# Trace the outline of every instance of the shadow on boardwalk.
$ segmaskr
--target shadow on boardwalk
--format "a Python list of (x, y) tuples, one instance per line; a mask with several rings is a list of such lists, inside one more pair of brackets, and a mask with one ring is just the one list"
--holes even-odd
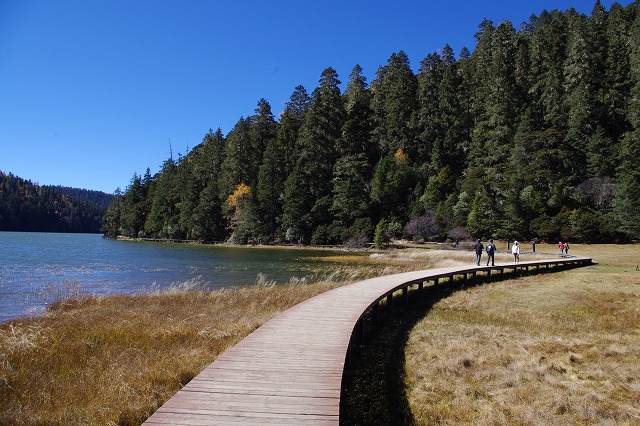
[[(414, 422), (404, 390), (404, 351), (411, 331), (416, 324), (422, 320), (435, 303), (461, 288), (456, 285), (456, 288), (444, 287), (434, 290), (416, 303), (417, 294), (411, 294), (414, 301), (408, 307), (394, 308), (395, 312), (380, 314), (380, 324), (376, 326), (372, 324), (372, 318), (367, 319), (366, 341), (353, 347), (353, 352), (351, 356), (352, 368), (345, 370), (340, 415), (340, 425), (413, 425)], [(394, 303), (397, 307), (400, 303)]]

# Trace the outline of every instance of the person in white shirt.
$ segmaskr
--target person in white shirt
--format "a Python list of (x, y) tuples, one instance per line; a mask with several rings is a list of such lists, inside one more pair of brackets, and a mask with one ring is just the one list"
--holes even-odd
[(519, 254), (520, 250), (519, 243), (516, 241), (514, 241), (512, 248), (512, 252), (514, 256), (514, 261), (515, 263), (519, 262)]

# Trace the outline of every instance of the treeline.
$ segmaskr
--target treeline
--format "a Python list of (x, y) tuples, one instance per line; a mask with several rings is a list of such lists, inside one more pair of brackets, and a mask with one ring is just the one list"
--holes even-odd
[(92, 202), (82, 201), (62, 193), (58, 187), (37, 185), (28, 180), (17, 177), (10, 173), (6, 174), (0, 171), (0, 231), (97, 233), (101, 232), (102, 219), (107, 209)]
[(210, 131), (190, 153), (166, 160), (157, 175), (134, 176), (123, 194), (119, 190), (105, 218), (105, 235), (249, 242), (287, 242), (321, 244), (373, 241), (378, 244), (395, 235), (416, 239), (505, 238), (597, 242), (640, 239), (640, 1), (624, 7), (616, 3), (607, 11), (598, 0), (589, 16), (572, 9), (544, 11), (516, 29), (508, 20), (497, 25), (486, 19), (479, 25), (474, 52), (463, 47), (457, 60), (450, 46), (426, 56), (415, 74), (404, 51), (394, 52), (369, 85), (356, 64), (342, 94), (336, 70), (327, 67), (310, 96), (304, 87), (297, 86), (277, 121), (267, 100), (259, 101), (254, 115), (241, 119), (225, 137), (220, 130)]

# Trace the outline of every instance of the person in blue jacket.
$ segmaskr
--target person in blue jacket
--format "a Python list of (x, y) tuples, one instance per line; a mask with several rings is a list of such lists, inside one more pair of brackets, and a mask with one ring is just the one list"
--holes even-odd
[(489, 266), (489, 262), (491, 261), (491, 266), (495, 266), (495, 252), (496, 248), (494, 242), (493, 244), (493, 239), (490, 239), (488, 244), (487, 245), (486, 249), (487, 253), (487, 261), (486, 265)]

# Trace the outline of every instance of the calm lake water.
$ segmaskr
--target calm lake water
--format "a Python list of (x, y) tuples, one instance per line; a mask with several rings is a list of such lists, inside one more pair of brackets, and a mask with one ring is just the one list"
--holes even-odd
[(165, 243), (119, 241), (105, 239), (95, 234), (71, 234), (0, 232), (0, 322), (12, 318), (44, 312), (47, 304), (62, 296), (78, 291), (85, 295), (120, 294), (133, 294), (166, 288), (190, 281), (198, 283), (198, 288), (214, 289), (255, 283), (259, 274), (263, 274), (267, 280), (284, 283), (294, 276), (300, 278), (331, 269), (335, 264), (317, 259), (344, 253), (340, 251), (206, 246)]

